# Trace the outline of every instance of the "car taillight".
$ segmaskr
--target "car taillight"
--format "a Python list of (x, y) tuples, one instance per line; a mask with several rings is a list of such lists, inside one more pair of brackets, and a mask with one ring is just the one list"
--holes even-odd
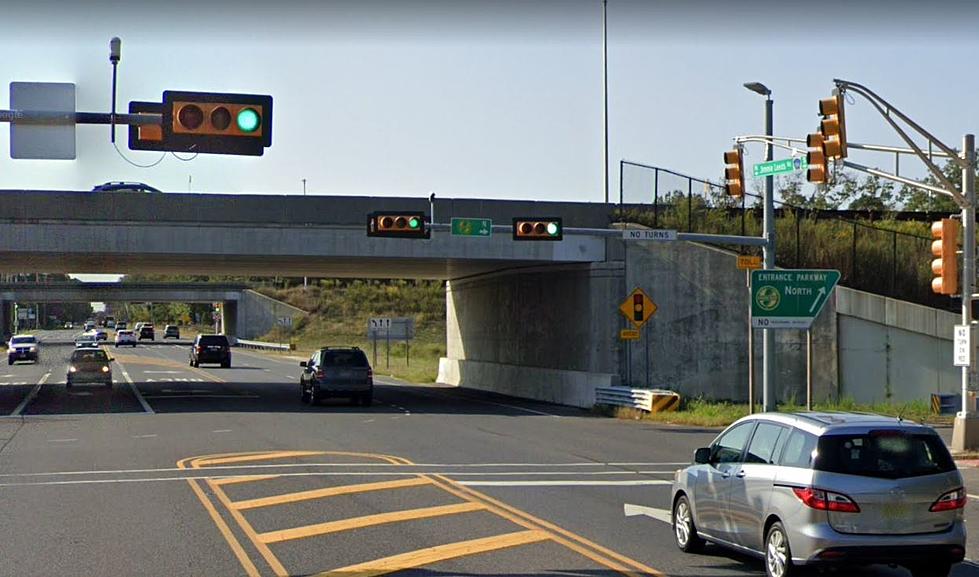
[(316, 376), (315, 377), (320, 379), (325, 378), (326, 374), (325, 370), (321, 368), (317, 368), (314, 374)]
[(200, 345), (199, 344), (196, 348), (197, 352), (199, 352), (203, 351), (204, 347)]
[(796, 487), (792, 490), (802, 502), (809, 507), (820, 510), (855, 513), (860, 512), (860, 508), (852, 499), (845, 495), (820, 489), (809, 487)]
[(945, 493), (938, 498), (930, 507), (928, 511), (936, 512), (960, 509), (964, 507), (967, 501), (967, 495), (965, 489), (961, 487)]
[(372, 368), (368, 367), (367, 372), (367, 378), (372, 380), (373, 374)]

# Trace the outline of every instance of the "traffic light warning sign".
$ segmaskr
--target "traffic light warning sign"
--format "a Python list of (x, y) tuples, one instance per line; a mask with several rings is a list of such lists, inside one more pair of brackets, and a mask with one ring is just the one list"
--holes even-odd
[(656, 312), (657, 306), (645, 292), (640, 288), (636, 288), (630, 294), (623, 303), (619, 307), (620, 312), (631, 322), (636, 329), (640, 329)]

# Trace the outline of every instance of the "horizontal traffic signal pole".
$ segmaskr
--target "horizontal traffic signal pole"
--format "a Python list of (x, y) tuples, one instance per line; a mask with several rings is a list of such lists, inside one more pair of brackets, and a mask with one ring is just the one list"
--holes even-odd
[[(701, 242), (707, 244), (726, 244), (748, 246), (764, 246), (766, 240), (761, 237), (677, 232), (677, 241)], [(610, 229), (571, 227), (564, 226), (563, 230), (564, 236), (571, 235), (596, 236), (622, 239), (623, 229)], [(432, 223), (427, 225), (430, 231), (451, 231), (451, 225), (444, 223)], [(493, 233), (504, 233), (512, 231), (512, 225), (495, 225), (491, 226)]]
[(112, 124), (114, 115), (116, 124), (131, 125), (160, 125), (162, 121), (162, 114), (128, 114), (122, 113), (113, 115), (109, 113), (50, 111), (0, 110), (0, 122), (12, 122), (28, 124), (51, 125), (92, 124)]

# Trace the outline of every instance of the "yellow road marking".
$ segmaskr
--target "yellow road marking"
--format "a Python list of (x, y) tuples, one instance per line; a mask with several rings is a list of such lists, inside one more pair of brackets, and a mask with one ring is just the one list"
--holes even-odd
[(240, 510), (244, 510), (328, 497), (342, 495), (426, 485), (430, 485), (431, 481), (416, 477), (401, 480), (339, 486), (252, 499), (233, 502), (233, 508)]
[(259, 539), (264, 543), (274, 543), (378, 525), (390, 523), (452, 515), (483, 510), (487, 509), (483, 504), (470, 501), (462, 503), (390, 512), (345, 519), (280, 530), (259, 534)]
[(239, 476), (222, 478), (213, 480), (212, 483), (219, 486), (242, 483), (265, 480), (277, 478), (280, 476), (278, 475), (249, 475), (247, 476)]
[(278, 577), (287, 577), (289, 573), (278, 559), (271, 551), (266, 544), (261, 541), (258, 534), (250, 524), (239, 511), (231, 508), (231, 501), (219, 486), (215, 485), (213, 481), (209, 479), (208, 483), (215, 495), (227, 509), (245, 534), (252, 542), (269, 565)]
[(549, 535), (543, 531), (528, 530), (498, 536), (476, 539), (427, 548), (346, 567), (321, 573), (314, 577), (372, 577), (423, 566), (446, 560), (543, 541), (550, 539)]
[[(233, 553), (246, 572), (249, 577), (260, 577), (260, 573), (257, 569), (220, 515), (200, 488), (195, 480), (189, 479), (187, 480), (195, 494), (201, 502), (231, 549)], [(185, 468), (184, 464), (185, 460), (178, 461), (178, 468)]]
[(268, 452), (255, 454), (198, 459), (193, 460), (193, 466), (196, 468), (216, 465), (257, 461), (295, 457), (312, 456), (324, 455), (322, 451), (280, 451), (278, 452)]

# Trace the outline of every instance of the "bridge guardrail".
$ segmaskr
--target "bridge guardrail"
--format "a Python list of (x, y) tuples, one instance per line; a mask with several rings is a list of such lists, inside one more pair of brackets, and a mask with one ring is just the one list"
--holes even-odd
[(595, 404), (617, 406), (637, 409), (649, 412), (674, 411), (679, 407), (680, 395), (672, 391), (661, 389), (636, 389), (625, 387), (595, 387)]
[(259, 341), (255, 341), (240, 339), (235, 339), (234, 346), (238, 347), (271, 350), (291, 351), (296, 349), (295, 343), (274, 343)]

